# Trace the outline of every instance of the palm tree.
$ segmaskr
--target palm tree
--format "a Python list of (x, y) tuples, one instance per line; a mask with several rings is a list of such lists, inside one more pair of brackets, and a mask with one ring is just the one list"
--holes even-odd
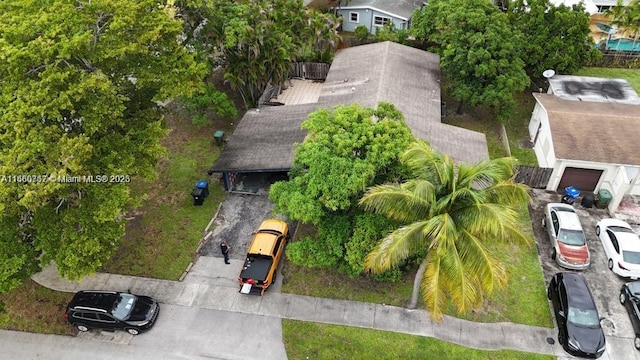
[(359, 203), (367, 209), (406, 224), (388, 235), (366, 256), (365, 267), (376, 274), (396, 267), (412, 256), (424, 256), (415, 278), (412, 296), (407, 308), (415, 309), (421, 288), (426, 306), (434, 319), (440, 319), (448, 298), (461, 313), (481, 304), (485, 293), (490, 294), (495, 288), (506, 286), (507, 276), (504, 264), (492, 253), (490, 245), (495, 241), (528, 243), (532, 240), (525, 236), (518, 226), (518, 208), (526, 203), (529, 198), (526, 185), (514, 183), (514, 158), (504, 158), (484, 161), (474, 165), (456, 165), (450, 157), (433, 150), (426, 142), (416, 142), (402, 155), (401, 160), (413, 174), (413, 178), (400, 184), (385, 184), (370, 188)]

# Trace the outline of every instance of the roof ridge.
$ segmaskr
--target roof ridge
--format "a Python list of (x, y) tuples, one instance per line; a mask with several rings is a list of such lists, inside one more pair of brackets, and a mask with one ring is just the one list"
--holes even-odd
[(387, 68), (387, 64), (389, 57), (390, 51), (390, 47), (392, 43), (391, 41), (386, 41), (382, 44), (384, 44), (384, 52), (380, 66), (382, 70), (380, 80), (377, 85), (375, 100), (376, 106), (380, 100), (382, 96), (382, 88), (385, 83), (385, 78), (389, 75), (388, 71), (383, 70)]

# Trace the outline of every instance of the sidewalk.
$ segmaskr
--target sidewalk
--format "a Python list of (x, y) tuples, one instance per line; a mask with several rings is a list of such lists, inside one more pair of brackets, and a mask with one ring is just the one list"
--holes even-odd
[[(410, 310), (400, 307), (369, 303), (279, 293), (271, 289), (262, 297), (239, 294), (236, 281), (237, 271), (242, 265), (240, 261), (232, 260), (231, 266), (225, 266), (220, 258), (201, 257), (182, 282), (100, 273), (85, 278), (79, 282), (66, 281), (58, 276), (56, 268), (52, 266), (33, 276), (33, 280), (44, 286), (58, 291), (73, 292), (81, 290), (105, 290), (128, 291), (151, 296), (162, 303), (307, 321), (375, 329), (430, 337), (472, 348), (487, 350), (510, 349), (569, 358), (557, 341), (552, 345), (547, 342), (547, 338), (555, 339), (558, 330), (510, 323), (478, 323), (447, 316), (439, 323), (432, 321), (425, 310)], [(633, 347), (633, 339), (607, 337), (607, 350), (601, 360), (640, 359)]]

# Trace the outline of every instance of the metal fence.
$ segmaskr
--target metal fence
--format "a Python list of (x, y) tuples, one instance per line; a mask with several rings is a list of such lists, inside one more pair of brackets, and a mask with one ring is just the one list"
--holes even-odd
[(553, 168), (545, 168), (526, 166), (522, 166), (518, 165), (520, 166), (516, 166), (516, 176), (515, 181), (518, 183), (522, 183), (527, 185), (532, 188), (541, 189), (545, 189), (549, 181)]
[(640, 51), (627, 51), (605, 50), (601, 50), (603, 57), (597, 61), (587, 64), (590, 66), (609, 67), (628, 68), (632, 69), (636, 68), (640, 68)]

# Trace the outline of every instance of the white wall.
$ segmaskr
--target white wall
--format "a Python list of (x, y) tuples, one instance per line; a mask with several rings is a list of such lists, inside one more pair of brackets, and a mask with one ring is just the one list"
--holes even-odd
[(533, 148), (537, 158), (539, 167), (553, 167), (555, 163), (555, 153), (552, 144), (551, 134), (547, 112), (539, 103), (536, 102), (529, 125), (529, 129), (530, 141), (535, 144)]

